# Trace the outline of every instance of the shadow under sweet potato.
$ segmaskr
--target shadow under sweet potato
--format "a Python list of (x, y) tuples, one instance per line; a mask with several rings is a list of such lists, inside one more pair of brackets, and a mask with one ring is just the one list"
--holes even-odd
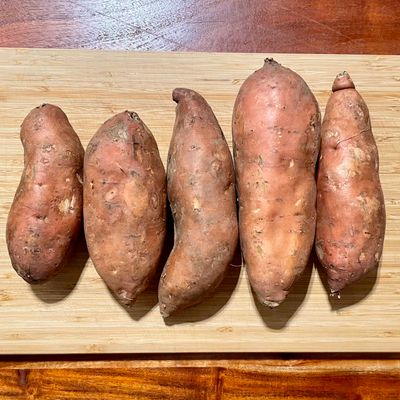
[(84, 235), (83, 228), (81, 228), (77, 241), (68, 260), (64, 266), (56, 275), (45, 282), (37, 284), (30, 285), (30, 288), (37, 298), (46, 303), (56, 303), (61, 301), (70, 295), (76, 287), (89, 256)]
[(262, 319), (265, 326), (274, 330), (279, 330), (284, 329), (302, 305), (307, 293), (312, 273), (314, 261), (316, 256), (313, 250), (309, 260), (305, 269), (300, 277), (293, 285), (286, 299), (282, 304), (275, 308), (271, 309), (261, 304), (252, 290), (253, 298), (260, 316)]
[(377, 280), (378, 268), (373, 270), (360, 280), (346, 287), (340, 292), (340, 296), (331, 294), (329, 287), (326, 273), (323, 266), (320, 263), (316, 257), (315, 260), (315, 265), (319, 276), (328, 296), (332, 311), (336, 311), (356, 304), (366, 299), (371, 292), (372, 292)]
[[(149, 286), (144, 292), (139, 295), (135, 303), (130, 307), (120, 304), (120, 305), (125, 311), (133, 320), (138, 321), (146, 315), (157, 305), (158, 301), (157, 291), (158, 289), (158, 282), (161, 272), (157, 270), (156, 274)], [(115, 299), (116, 303), (119, 300)], [(110, 291), (111, 295), (113, 293)], [(116, 297), (113, 295), (114, 299)]]
[(191, 322), (197, 322), (209, 319), (220, 312), (228, 302), (237, 285), (241, 270), (242, 260), (241, 262), (240, 244), (238, 243), (233, 260), (231, 262), (226, 276), (221, 284), (211, 296), (206, 298), (200, 303), (189, 308), (178, 311), (169, 317), (164, 319), (164, 323), (168, 326)]

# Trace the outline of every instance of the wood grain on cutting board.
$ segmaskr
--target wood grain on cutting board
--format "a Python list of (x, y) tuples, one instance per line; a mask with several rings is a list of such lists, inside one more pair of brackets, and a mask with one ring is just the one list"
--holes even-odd
[(241, 83), (253, 71), (262, 66), (265, 54), (151, 53), (103, 52), (77, 50), (26, 50), (4, 49), (0, 51), (0, 256), (0, 354), (50, 353), (203, 352), (389, 351), (400, 351), (400, 60), (398, 56), (294, 55), (284, 54), (274, 55), (277, 60), (301, 74), (314, 92), (323, 111), (335, 75), (345, 69), (349, 71), (370, 109), (373, 129), (380, 153), (380, 169), (387, 211), (387, 232), (380, 270), (342, 293), (340, 300), (329, 297), (316, 270), (311, 265), (283, 305), (275, 310), (268, 310), (256, 304), (247, 281), (245, 269), (233, 265), (229, 275), (215, 295), (200, 305), (179, 314), (166, 325), (159, 314), (157, 304), (156, 281), (131, 310), (123, 309), (113, 298), (89, 261), (85, 246), (81, 243), (72, 260), (62, 273), (46, 284), (31, 287), (19, 278), (11, 267), (5, 242), (5, 221), (23, 168), (23, 152), (19, 137), (19, 126), (25, 116), (33, 107), (44, 102), (57, 104), (65, 111), (85, 146), (100, 124), (115, 113), (128, 109), (137, 112), (156, 136), (164, 164), (174, 121), (174, 104), (171, 99), (171, 91), (178, 86), (189, 87), (200, 92), (213, 107), (227, 138), (231, 142), (230, 126), (233, 103)]

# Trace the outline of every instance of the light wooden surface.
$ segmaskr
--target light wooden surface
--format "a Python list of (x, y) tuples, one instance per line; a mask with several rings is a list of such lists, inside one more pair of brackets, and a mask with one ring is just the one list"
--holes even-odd
[(127, 109), (136, 111), (155, 134), (164, 163), (174, 120), (174, 104), (171, 100), (171, 90), (178, 86), (186, 86), (201, 92), (212, 106), (229, 141), (231, 112), (237, 91), (248, 74), (260, 67), (266, 54), (146, 53), (102, 52), (70, 50), (26, 50), (4, 49), (0, 52), (0, 337), (0, 354), (54, 353), (171, 352), (231, 352), (400, 351), (400, 56), (274, 55), (277, 60), (299, 72), (309, 84), (324, 110), (334, 75), (345, 69), (349, 72), (370, 108), (373, 129), (380, 151), (380, 168), (387, 210), (387, 232), (380, 271), (342, 293), (341, 300), (329, 298), (316, 269), (310, 268), (281, 307), (271, 311), (256, 305), (248, 285), (244, 268), (232, 267), (229, 276), (214, 296), (199, 306), (181, 313), (166, 325), (158, 312), (155, 285), (141, 297), (131, 311), (125, 310), (113, 299), (89, 261), (83, 244), (66, 270), (50, 282), (40, 286), (31, 287), (20, 279), (11, 267), (4, 238), (6, 217), (23, 167), (22, 147), (19, 140), (19, 125), (32, 107), (44, 102), (50, 102), (63, 107), (85, 146), (100, 124), (115, 113)]

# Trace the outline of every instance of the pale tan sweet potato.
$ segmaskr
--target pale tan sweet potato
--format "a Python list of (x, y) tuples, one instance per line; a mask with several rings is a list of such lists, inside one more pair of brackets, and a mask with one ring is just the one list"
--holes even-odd
[(175, 226), (175, 241), (173, 249), (164, 268), (159, 285), (159, 295), (160, 311), (163, 317), (167, 317), (178, 310), (197, 304), (216, 289), (221, 282), (233, 257), (238, 238), (234, 173), (232, 158), (225, 138), (214, 114), (204, 98), (193, 90), (178, 88), (173, 91), (173, 100), (177, 103), (175, 125), (169, 149), (167, 172), (167, 189)]
[(24, 149), (24, 170), (8, 217), (6, 233), (8, 249), (13, 267), (22, 278), (30, 283), (45, 281), (59, 270), (65, 262), (81, 227), (82, 213), (82, 173), (84, 150), (77, 135), (70, 124), (65, 114), (58, 106), (44, 104), (31, 111), (22, 123), (20, 136)]
[(90, 256), (99, 274), (119, 301), (123, 304), (129, 306), (133, 304), (140, 293), (146, 289), (156, 270), (163, 246), (166, 230), (166, 176), (155, 139), (150, 131), (136, 113), (125, 111), (115, 116), (104, 123), (91, 140), (88, 145), (84, 163), (84, 223), (86, 239)]
[(251, 285), (257, 297), (261, 303), (270, 307), (276, 307), (285, 299), (292, 285), (307, 265), (315, 234), (316, 209), (316, 193), (315, 170), (320, 138), (320, 113), (316, 99), (307, 85), (299, 75), (271, 59), (266, 59), (263, 67), (248, 77), (241, 87), (235, 103), (233, 117), (233, 138), (236, 178), (239, 200), (239, 224), (241, 247)]
[(368, 108), (355, 87), (349, 75), (345, 72), (336, 77), (332, 87), (333, 92), (327, 104), (322, 127), (322, 136), (317, 185), (317, 214), (316, 253), (328, 276), (328, 283), (332, 293), (338, 292), (348, 285), (358, 280), (377, 266), (382, 253), (385, 228), (385, 210), (383, 194), (379, 177), (379, 165), (378, 152), (372, 132)]

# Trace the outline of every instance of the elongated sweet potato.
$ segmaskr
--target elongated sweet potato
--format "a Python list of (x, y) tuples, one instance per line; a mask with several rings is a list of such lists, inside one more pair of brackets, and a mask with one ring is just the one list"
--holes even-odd
[(368, 108), (357, 91), (349, 75), (345, 72), (337, 76), (333, 84), (333, 93), (328, 101), (322, 127), (322, 137), (318, 176), (316, 252), (321, 263), (326, 270), (329, 284), (332, 293), (338, 292), (349, 284), (358, 280), (377, 266), (382, 253), (385, 228), (385, 210), (383, 194), (380, 182), (378, 152), (372, 132)]
[(175, 226), (175, 240), (174, 247), (164, 268), (159, 285), (159, 295), (160, 311), (163, 317), (167, 317), (176, 311), (193, 305), (200, 302), (208, 295), (215, 290), (222, 280), (233, 257), (237, 243), (238, 237), (233, 163), (229, 148), (214, 114), (204, 98), (192, 90), (179, 88), (173, 91), (173, 99), (177, 104), (175, 125), (169, 149), (167, 173), (167, 189)]
[(84, 150), (77, 135), (71, 126), (64, 112), (58, 107), (48, 104), (44, 104), (31, 111), (22, 123), (20, 136), (24, 149), (24, 170), (8, 217), (6, 233), (8, 249), (13, 267), (21, 277), (30, 283), (45, 281), (59, 270), (65, 262), (81, 227), (82, 213), (82, 173)]
[(123, 304), (129, 306), (133, 304), (140, 293), (147, 287), (157, 268), (162, 249), (166, 231), (166, 176), (155, 139), (150, 131), (136, 113), (125, 111), (115, 116), (104, 123), (91, 140), (88, 145), (84, 163), (84, 223), (86, 239), (90, 256), (99, 274), (119, 301)]
[(292, 284), (304, 269), (308, 261), (314, 238), (316, 214), (316, 193), (315, 170), (320, 138), (320, 113), (316, 99), (305, 82), (298, 74), (270, 59), (266, 59), (263, 67), (248, 77), (241, 87), (235, 103), (233, 117), (233, 139), (236, 176), (240, 208), (239, 213), (239, 226), (242, 251), (251, 285), (257, 297), (261, 303), (270, 307), (276, 307), (285, 299)]

